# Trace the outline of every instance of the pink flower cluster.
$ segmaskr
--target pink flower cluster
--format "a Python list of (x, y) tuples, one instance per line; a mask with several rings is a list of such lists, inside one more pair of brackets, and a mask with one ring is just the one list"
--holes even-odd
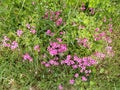
[[(34, 61), (33, 60), (33, 58), (27, 53), (26, 53), (22, 56), (24, 60)], [(39, 45), (35, 45), (34, 48), (35, 51), (40, 52), (40, 46)]]
[(85, 5), (86, 4), (82, 4), (81, 10), (83, 11), (86, 10)]
[(106, 17), (104, 17), (103, 20), (103, 22), (106, 22)]
[(20, 37), (23, 33), (23, 31), (21, 30), (17, 30), (17, 35)]
[[(104, 15), (103, 22), (106, 22), (107, 20), (107, 19)], [(112, 18), (109, 18), (108, 21), (112, 21)]]
[(59, 65), (58, 58), (59, 57), (55, 57), (55, 58), (48, 61), (48, 62), (43, 61), (40, 63), (46, 66), (44, 67), (49, 67), (53, 65), (54, 66), (58, 66)]
[(6, 36), (4, 36), (4, 40), (3, 41), (2, 40), (3, 44), (4, 47), (8, 47), (12, 50), (16, 50), (14, 49), (18, 48), (18, 43), (16, 41), (12, 41), (12, 44), (11, 42), (10, 44), (11, 40)]
[(100, 59), (100, 58), (103, 59), (104, 59), (106, 55), (105, 54), (100, 52), (96, 52), (94, 55)]
[(111, 46), (107, 46), (105, 49), (105, 52), (104, 53), (100, 52), (95, 52), (94, 56), (95, 56), (100, 59), (103, 59), (108, 56), (114, 56), (114, 51), (113, 51)]
[(14, 40), (11, 44), (11, 50), (13, 50), (17, 48), (18, 47), (18, 43), (15, 41)]
[(67, 55), (67, 58), (66, 59), (61, 61), (61, 64), (67, 64), (65, 65), (70, 66), (74, 69), (81, 68), (81, 72), (85, 71), (87, 67), (89, 67), (95, 64), (97, 64), (97, 61), (92, 59), (91, 57), (86, 57), (80, 58), (76, 56), (74, 56), (73, 60), (71, 55)]
[(55, 34), (50, 31), (52, 30), (47, 30), (46, 33), (46, 35), (53, 36)]
[(105, 32), (102, 32), (98, 34), (94, 34), (94, 40), (97, 41), (105, 38), (106, 34)]
[(94, 15), (95, 13), (95, 9), (93, 8), (89, 8), (90, 12), (90, 14)]
[(58, 87), (59, 90), (63, 90), (63, 86), (60, 84)]
[[(74, 79), (70, 79), (69, 82), (72, 86), (75, 82), (75, 80)], [(81, 79), (83, 81), (87, 81), (87, 77), (86, 76), (82, 76)], [(74, 74), (77, 75), (78, 78), (78, 74)]]
[[(89, 76), (90, 73), (91, 73), (91, 70), (87, 70), (87, 68), (93, 65), (97, 64), (97, 61), (93, 60), (91, 57), (83, 57), (83, 58), (79, 58), (77, 56), (74, 56), (74, 58), (72, 59), (71, 55), (68, 55), (66, 59), (61, 61), (61, 64), (64, 64), (68, 66), (71, 66), (73, 69), (80, 69), (80, 73), (85, 73), (86, 74), (86, 77)], [(80, 75), (77, 73), (74, 74), (74, 77), (77, 78)], [(82, 81), (86, 81), (88, 79), (86, 78), (86, 80), (85, 80), (85, 78), (82, 78)], [(70, 84), (73, 84), (74, 82), (72, 82), (73, 80), (72, 81), (70, 80)], [(84, 76), (85, 77), (85, 76)]]
[[(46, 32), (46, 35), (50, 36), (54, 36), (54, 33), (50, 31), (52, 30), (48, 29)], [(62, 35), (65, 34), (65, 33), (66, 32), (62, 31), (58, 34)]]
[(96, 28), (95, 31), (97, 32), (101, 29), (98, 28)]
[(96, 41), (100, 40), (104, 40), (108, 43), (111, 43), (112, 41), (112, 39), (108, 36), (107, 36), (105, 32), (102, 32), (98, 34), (94, 34), (94, 40)]
[(69, 80), (70, 85), (71, 84), (74, 84), (75, 80), (73, 79)]
[(34, 34), (36, 33), (35, 26), (31, 26), (30, 24), (26, 24), (26, 26), (30, 31), (33, 35)]
[(109, 32), (111, 32), (112, 34), (113, 29), (112, 24), (109, 24)]
[(87, 81), (87, 78), (84, 76), (82, 76), (82, 81)]
[(4, 47), (10, 47), (10, 39), (6, 36), (4, 36), (4, 38), (2, 42)]
[[(88, 7), (89, 11), (90, 14), (93, 15), (95, 14), (95, 9), (91, 7)], [(84, 11), (88, 8), (86, 8), (84, 3), (83, 3), (80, 9), (82, 10), (80, 11)]]
[(113, 51), (111, 46), (108, 46), (105, 48), (108, 56), (114, 56), (114, 51)]
[(105, 41), (108, 43), (112, 43), (112, 39), (110, 37), (106, 36)]
[(27, 53), (23, 55), (23, 59), (26, 60), (33, 61), (32, 57)]
[(59, 26), (61, 25), (63, 20), (61, 19), (63, 18), (59, 18), (56, 22), (56, 25)]
[(60, 26), (63, 22), (62, 18), (60, 16), (61, 11), (55, 11), (57, 12), (49, 11), (51, 12), (46, 12), (44, 16), (42, 17), (45, 19), (50, 19), (50, 20), (55, 22), (56, 26)]
[(78, 38), (76, 39), (79, 45), (83, 45), (84, 47), (89, 48), (88, 39), (87, 38), (83, 38), (83, 39)]
[(79, 74), (77, 73), (73, 76), (76, 78), (78, 78)]
[(49, 51), (50, 55), (55, 56), (53, 55), (57, 55), (66, 51), (67, 51), (67, 45), (65, 44), (60, 43), (56, 42), (50, 42), (50, 46), (48, 46), (47, 50)]
[(35, 47), (34, 45), (34, 50), (38, 52), (40, 52), (40, 47), (41, 46), (37, 45)]
[[(93, 59), (90, 57), (86, 57), (80, 58), (75, 55), (72, 59), (72, 56), (71, 55), (67, 55), (66, 59), (65, 60), (61, 60), (61, 62), (57, 56), (56, 56), (52, 59), (48, 61), (47, 62), (43, 61), (40, 63), (42, 64), (46, 67), (57, 66), (61, 65), (65, 65), (69, 66), (73, 68), (73, 70), (78, 69), (80, 70), (79, 73), (85, 73), (85, 76), (82, 76), (82, 79), (81, 77), (82, 81), (87, 81), (87, 78), (91, 72), (91, 70), (88, 70), (88, 67), (92, 66), (98, 63), (97, 62), (97, 61)], [(75, 80), (73, 79), (72, 78), (69, 82), (70, 84), (74, 84)], [(78, 78), (79, 74), (77, 73), (75, 73), (74, 76), (76, 78)]]

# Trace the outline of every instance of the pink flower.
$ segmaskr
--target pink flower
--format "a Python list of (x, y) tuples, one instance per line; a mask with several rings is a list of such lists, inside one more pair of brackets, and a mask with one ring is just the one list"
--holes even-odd
[(59, 63), (55, 61), (53, 65), (58, 66), (59, 64)]
[(32, 25), (32, 29), (35, 29), (37, 27), (33, 26)]
[(29, 30), (30, 28), (30, 24), (26, 24), (26, 26)]
[(41, 46), (38, 45), (34, 46), (34, 50), (40, 52), (40, 47)]
[(65, 61), (63, 59), (61, 62), (61, 65), (65, 64)]
[(17, 48), (18, 47), (18, 43), (15, 41), (13, 41), (11, 45), (11, 49), (13, 50)]
[(79, 75), (78, 73), (77, 73), (73, 76), (77, 78)]
[(55, 14), (55, 19), (59, 19), (58, 18), (61, 12), (60, 11), (56, 11)]
[(103, 22), (106, 22), (106, 18), (105, 16)]
[(84, 29), (85, 27), (86, 26), (79, 25), (78, 27), (79, 31), (80, 29)]
[(48, 19), (48, 12), (46, 12), (43, 18), (46, 19)]
[(60, 42), (61, 44), (62, 40), (61, 38), (57, 38), (58, 42)]
[(32, 2), (32, 5), (35, 5), (35, 2)]
[(80, 60), (75, 54), (74, 56), (74, 61), (78, 61), (77, 62)]
[(82, 74), (84, 70), (82, 69), (80, 71)]
[(50, 35), (51, 34), (51, 30), (47, 30), (46, 35)]
[(104, 54), (100, 52), (96, 52), (95, 55), (96, 56), (99, 58), (105, 58), (105, 54)]
[(112, 47), (111, 46), (107, 46), (106, 49), (108, 51), (112, 52)]
[(98, 29), (97, 27), (95, 31), (99, 31), (99, 27)]
[(10, 47), (10, 44), (5, 42), (4, 40), (3, 45), (5, 47)]
[(26, 60), (32, 61), (33, 60), (31, 56), (27, 53), (23, 55), (23, 59)]
[(21, 30), (17, 30), (17, 35), (20, 37), (23, 33), (23, 31)]
[(109, 28), (109, 32), (111, 32), (112, 34), (113, 29), (111, 28)]
[(88, 70), (85, 70), (86, 75), (88, 72)]
[(67, 45), (65, 44), (60, 44), (60, 46), (58, 50), (59, 53), (63, 53), (63, 52), (67, 51)]
[(46, 35), (53, 36), (55, 34), (51, 32), (51, 30), (47, 30)]
[(108, 43), (112, 43), (112, 39), (110, 37), (106, 37), (105, 39)]
[(59, 26), (62, 24), (62, 18), (60, 18), (56, 21), (56, 25)]
[(47, 63), (46, 62), (45, 67), (50, 67), (50, 65), (51, 64)]
[(82, 81), (87, 81), (87, 78), (84, 76), (82, 76)]
[(73, 65), (72, 67), (73, 69), (77, 69), (79, 67), (77, 65)]
[(46, 54), (43, 54), (43, 58), (46, 58)]
[(74, 84), (75, 80), (73, 79), (69, 80), (70, 85), (71, 84)]
[(81, 10), (83, 11), (87, 8), (85, 8), (85, 4), (82, 4)]
[(88, 43), (88, 39), (86, 38), (80, 39), (78, 38), (76, 39), (79, 45), (83, 45), (85, 47), (89, 47)]
[(110, 56), (114, 56), (114, 53), (111, 46), (107, 46), (106, 49), (108, 55)]
[(56, 61), (60, 58), (57, 57), (55, 57), (54, 60)]
[(65, 60), (64, 63), (66, 63), (69, 67), (71, 65), (69, 60)]
[(60, 11), (56, 11), (55, 14), (59, 16), (61, 12)]
[(95, 12), (94, 13), (94, 8), (91, 8), (89, 9), (91, 14), (93, 15)]
[(71, 55), (67, 55), (67, 60), (69, 60), (73, 57)]
[(11, 46), (10, 43), (7, 42), (11, 40), (6, 36), (4, 36), (4, 39), (2, 41), (4, 47), (10, 47)]
[(63, 86), (60, 84), (58, 87), (59, 90), (63, 90)]
[(4, 36), (4, 41), (9, 41), (10, 39), (6, 36)]
[(54, 36), (54, 33), (51, 33), (50, 36)]
[(94, 36), (94, 40), (97, 41), (101, 39), (101, 37), (95, 34)]
[(113, 25), (111, 24), (109, 24), (109, 26), (111, 29)]
[(49, 50), (50, 55), (52, 55), (53, 56), (58, 54), (57, 50)]
[(50, 20), (54, 20), (53, 19), (54, 12), (52, 10), (50, 13)]
[(46, 62), (44, 61), (42, 61), (41, 64), (46, 64)]
[(112, 18), (110, 18), (109, 21), (112, 21)]
[(49, 51), (50, 55), (54, 56), (55, 55), (65, 52), (67, 49), (67, 48), (66, 44), (60, 44), (57, 42), (50, 42), (50, 46), (48, 46), (47, 50)]
[(34, 33), (35, 35), (36, 31), (35, 29), (31, 29), (30, 31), (33, 35)]
[(89, 76), (91, 74), (87, 73), (86, 76)]
[(50, 42), (50, 45), (53, 47), (51, 48), (57, 49), (55, 48), (60, 48), (60, 45), (62, 45), (57, 42)]
[(54, 65), (55, 61), (53, 60), (51, 60), (48, 62), (52, 65)]
[(104, 37), (106, 33), (105, 32), (101, 32), (99, 35), (99, 37)]
[(60, 34), (61, 35), (65, 34), (65, 32), (63, 31), (61, 31)]
[(88, 73), (91, 73), (91, 70), (88, 70)]

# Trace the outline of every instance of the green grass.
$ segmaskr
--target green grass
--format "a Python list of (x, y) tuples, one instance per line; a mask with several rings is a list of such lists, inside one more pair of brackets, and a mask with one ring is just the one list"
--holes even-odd
[[(119, 17), (120, 12), (119, 7), (120, 9), (120, 4), (119, 0), (106, 0), (102, 1), (98, 0), (97, 1), (91, 0), (35, 0), (35, 5), (32, 5), (33, 0), (0, 0), (0, 90), (58, 90), (58, 85), (61, 84), (64, 86), (64, 90), (107, 90), (105, 89), (112, 90), (119, 90), (120, 88), (120, 50), (120, 35), (119, 37), (120, 29), (119, 31), (120, 25), (119, 23), (120, 19), (120, 15)], [(101, 31), (107, 31), (108, 25), (110, 22), (103, 23), (103, 18), (106, 17), (107, 19), (112, 18), (113, 32), (109, 34), (113, 42), (108, 45), (112, 46), (115, 53), (114, 57), (110, 57), (106, 58), (102, 61), (98, 59), (100, 62), (96, 65), (88, 68), (92, 70), (92, 72), (89, 77), (88, 81), (86, 82), (81, 81), (81, 77), (84, 73), (80, 73), (80, 77), (76, 79), (75, 84), (70, 86), (69, 81), (73, 77), (74, 73), (78, 72), (80, 69), (74, 70), (70, 67), (66, 66), (62, 66), (55, 67), (53, 66), (49, 68), (44, 67), (44, 65), (41, 65), (41, 61), (48, 61), (53, 58), (47, 50), (50, 41), (56, 41), (56, 38), (60, 37), (63, 39), (63, 43), (66, 43), (68, 47), (68, 51), (63, 54), (64, 55), (59, 56), (61, 60), (65, 59), (68, 54), (74, 55), (78, 55), (78, 57), (82, 57), (89, 56), (96, 51), (100, 51), (104, 52), (104, 47), (109, 44), (102, 41), (94, 42), (93, 37), (94, 31), (96, 27), (99, 27)], [(47, 11), (63, 11), (60, 15), (63, 19), (64, 24), (58, 27), (55, 25), (53, 21), (47, 20), (42, 18)], [(19, 44), (20, 52), (19, 50), (11, 51), (10, 49), (2, 47), (2, 41), (4, 35), (8, 36), (12, 40), (16, 40)], [(78, 46), (77, 43), (76, 38), (88, 38), (91, 44), (91, 49), (87, 49), (82, 46)], [(31, 62), (27, 61), (23, 62), (23, 58), (20, 56), (27, 52), (31, 53), (29, 54), (35, 59)], [(37, 33), (33, 36), (26, 27), (27, 22), (28, 23), (36, 27)], [(45, 32), (49, 29), (56, 34), (52, 37), (46, 36)], [(24, 32), (22, 37), (17, 37), (16, 32), (19, 29), (23, 30)], [(89, 11), (88, 7), (92, 7), (96, 9), (95, 15), (91, 15)], [(40, 52), (38, 53), (33, 50), (33, 47), (38, 44), (40, 45)], [(83, 2), (85, 3), (87, 10), (83, 12), (81, 12), (80, 8)], [(85, 29), (80, 30), (78, 29), (79, 25), (85, 26)], [(65, 30), (66, 34), (62, 36), (58, 33)], [(42, 56), (44, 53), (48, 57), (44, 59)], [(75, 22), (75, 26), (72, 25), (73, 22)]]

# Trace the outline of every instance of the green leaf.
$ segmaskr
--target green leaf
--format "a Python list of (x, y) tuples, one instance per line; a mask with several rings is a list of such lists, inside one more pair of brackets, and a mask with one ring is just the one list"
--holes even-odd
[(100, 73), (103, 73), (104, 72), (104, 68), (101, 68), (100, 71)]
[(95, 83), (96, 82), (90, 81), (90, 86), (93, 86)]

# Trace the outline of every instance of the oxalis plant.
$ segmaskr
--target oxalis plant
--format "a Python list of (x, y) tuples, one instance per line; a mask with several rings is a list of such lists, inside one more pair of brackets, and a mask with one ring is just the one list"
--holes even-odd
[[(6, 67), (8, 67), (10, 71), (3, 72), (4, 76), (2, 79), (2, 83), (7, 87), (9, 87), (17, 85), (18, 87), (23, 85), (32, 87), (38, 87), (43, 90), (50, 89), (48, 90), (56, 89), (63, 90), (68, 88), (77, 87), (79, 88), (83, 86), (84, 87), (87, 85), (94, 85), (94, 82), (91, 81), (92, 75), (96, 74), (96, 69), (99, 64), (105, 60), (103, 59), (114, 56), (114, 52), (110, 44), (111, 44), (112, 40), (110, 36), (112, 33), (113, 28), (112, 27), (112, 18), (105, 16), (101, 14), (100, 17), (96, 6), (92, 7), (88, 2), (82, 2), (78, 12), (75, 10), (68, 15), (66, 15), (64, 10), (47, 9), (39, 18), (36, 13), (35, 16), (30, 15), (31, 21), (23, 20), (20, 26), (15, 31), (11, 31), (7, 33), (2, 34), (1, 41), (1, 48), (0, 54), (1, 60), (0, 62), (3, 63), (7, 62), (8, 63), (3, 65), (10, 65)], [(8, 72), (8, 74), (13, 74), (10, 76), (4, 73)], [(34, 7), (36, 3), (32, 2), (32, 4)], [(99, 17), (99, 19), (96, 18)], [(38, 20), (35, 19), (38, 18)]]

